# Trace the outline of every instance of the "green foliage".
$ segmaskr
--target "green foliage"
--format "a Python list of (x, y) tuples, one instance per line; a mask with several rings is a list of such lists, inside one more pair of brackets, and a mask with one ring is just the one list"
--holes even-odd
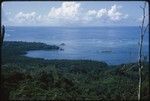
[[(120, 65), (114, 66), (110, 66), (103, 62), (94, 61), (88, 60), (53, 60), (35, 59), (22, 56), (26, 51), (36, 49), (53, 49), (53, 48), (41, 43), (40, 44), (36, 43), (14, 42), (4, 42), (2, 57), (3, 57), (2, 66), (2, 76), (1, 74), (2, 88), (4, 93), (4, 97), (8, 96), (9, 100), (73, 100), (71, 99), (78, 100), (137, 100), (138, 78), (138, 70), (135, 63)], [(149, 80), (148, 71), (149, 63), (145, 63), (143, 68), (142, 95), (142, 99), (145, 100), (149, 98)], [(134, 64), (135, 68), (131, 68)]]

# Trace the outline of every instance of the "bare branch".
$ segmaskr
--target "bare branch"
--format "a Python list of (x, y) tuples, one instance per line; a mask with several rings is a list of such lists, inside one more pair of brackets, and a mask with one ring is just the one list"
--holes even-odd
[(150, 23), (148, 23), (145, 29), (143, 34), (145, 34), (148, 28), (149, 24)]
[(147, 25), (145, 29), (144, 30), (145, 19), (146, 15), (145, 17), (146, 7), (146, 2), (145, 2), (143, 7), (139, 7), (142, 8), (143, 14), (142, 23), (140, 31), (141, 30), (140, 36), (140, 40), (139, 53), (139, 63), (138, 61), (139, 69), (139, 78), (138, 91), (138, 101), (142, 100), (141, 99), (141, 93), (142, 79), (142, 70), (143, 66), (142, 61), (142, 54), (143, 42), (144, 34), (145, 34), (147, 29), (149, 25), (150, 24)]
[(139, 26), (140, 31), (142, 28), (142, 26)]
[(140, 6), (141, 9), (144, 9), (144, 7)]
[(137, 64), (133, 64), (131, 67), (126, 70), (126, 72), (130, 70), (135, 67), (137, 67)]

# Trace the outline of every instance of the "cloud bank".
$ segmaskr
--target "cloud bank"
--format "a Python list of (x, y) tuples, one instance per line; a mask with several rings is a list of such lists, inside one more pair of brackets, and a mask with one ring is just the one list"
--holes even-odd
[(36, 23), (40, 21), (41, 19), (41, 15), (40, 15), (35, 12), (27, 13), (20, 12), (18, 13), (13, 17), (15, 18), (12, 18), (8, 19), (12, 22), (21, 23), (19, 24), (23, 23), (27, 24)]
[(115, 4), (113, 5), (109, 8), (102, 8), (98, 10), (93, 9), (89, 9), (85, 11), (82, 10), (85, 8), (82, 8), (80, 3), (74, 2), (64, 2), (59, 6), (61, 7), (52, 7), (47, 14), (43, 15), (39, 14), (38, 13), (34, 11), (26, 13), (22, 12), (18, 12), (14, 17), (10, 18), (9, 17), (9, 21), (17, 24), (28, 24), (26, 25), (35, 24), (44, 24), (46, 23), (47, 25), (56, 24), (63, 24), (65, 25), (70, 24), (74, 24), (81, 23), (79, 24), (90, 23), (91, 21), (95, 22), (99, 21), (100, 22), (106, 21), (111, 22), (118, 22), (124, 19), (128, 18), (128, 14), (124, 14), (124, 13), (119, 11), (122, 7)]
[(92, 17), (89, 19), (95, 18), (101, 20), (105, 20), (114, 21), (116, 21), (114, 22), (119, 21), (123, 19), (125, 19), (129, 16), (126, 14), (122, 14), (124, 13), (119, 12), (119, 10), (121, 7), (122, 6), (113, 5), (113, 7), (112, 5), (110, 9), (103, 8), (98, 10), (89, 10), (87, 13), (88, 16), (86, 17)]

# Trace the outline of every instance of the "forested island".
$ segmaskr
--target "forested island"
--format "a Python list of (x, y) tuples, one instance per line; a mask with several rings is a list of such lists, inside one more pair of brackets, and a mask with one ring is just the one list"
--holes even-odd
[[(2, 48), (1, 79), (3, 97), (10, 100), (73, 100), (71, 99), (78, 100), (137, 100), (138, 86), (138, 70), (137, 63), (133, 63), (117, 65), (108, 65), (107, 63), (103, 62), (88, 60), (46, 60), (38, 58), (33, 58), (25, 57), (26, 52), (30, 50), (59, 50), (60, 48), (54, 45), (47, 45), (43, 43), (14, 41), (4, 41)], [(144, 66), (142, 76), (142, 90), (141, 94), (142, 100), (148, 100), (149, 96), (149, 62), (143, 62)]]

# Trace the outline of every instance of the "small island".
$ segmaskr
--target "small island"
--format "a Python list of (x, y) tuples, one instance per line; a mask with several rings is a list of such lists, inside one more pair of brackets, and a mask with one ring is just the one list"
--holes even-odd
[(65, 43), (61, 43), (60, 46), (65, 46), (66, 44)]
[(101, 53), (112, 53), (112, 51), (110, 50), (103, 50), (105, 51), (101, 51)]

